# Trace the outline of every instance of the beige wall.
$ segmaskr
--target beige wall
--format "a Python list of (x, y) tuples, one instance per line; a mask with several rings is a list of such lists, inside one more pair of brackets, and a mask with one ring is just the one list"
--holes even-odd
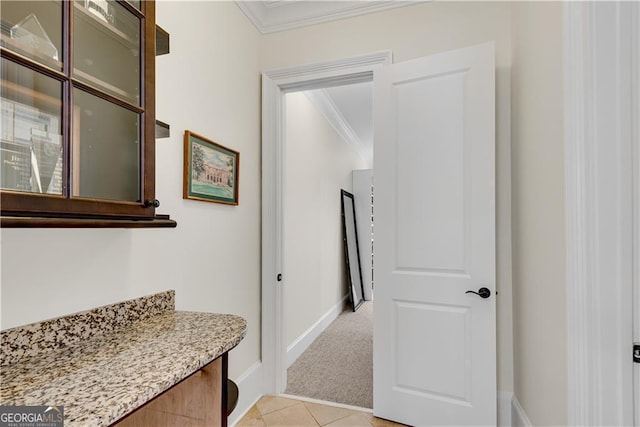
[(515, 394), (533, 425), (563, 425), (567, 422), (566, 399), (566, 331), (565, 254), (563, 132), (562, 4), (555, 2), (524, 2), (513, 4), (513, 58), (512, 93), (513, 123), (512, 127), (513, 213), (513, 247)]
[(320, 112), (314, 107), (301, 91), (286, 95), (286, 124), (284, 202), (284, 239), (283, 243), (285, 284), (284, 290), (286, 342), (290, 345), (347, 295), (347, 283), (344, 259), (340, 196), (340, 189), (352, 190), (352, 170), (366, 167), (365, 163), (354, 150), (343, 141)]
[(430, 2), (389, 11), (263, 36), (260, 65), (265, 70), (298, 65), (391, 49), (396, 62), (444, 51), (492, 41), (496, 42), (497, 90), (496, 98), (497, 102), (497, 220), (498, 338), (499, 387), (501, 391), (513, 391), (512, 363), (511, 298), (511, 243), (510, 130), (510, 72), (511, 62), (510, 19), (510, 4), (506, 2)]
[[(162, 202), (158, 212), (169, 213), (178, 223), (177, 229), (110, 230), (88, 229), (1, 229), (2, 245), (2, 329), (7, 328), (168, 289), (176, 289), (177, 309), (235, 313), (248, 319), (249, 331), (242, 343), (230, 353), (230, 376), (235, 378), (260, 359), (260, 89), (258, 53), (260, 35), (235, 4), (228, 2), (162, 2), (157, 2), (157, 23), (171, 34), (171, 54), (157, 57), (157, 118), (171, 124), (171, 138), (157, 140), (157, 198)], [(182, 199), (183, 134), (186, 128), (241, 152), (239, 207)]]
[[(391, 49), (396, 62), (489, 41), (496, 42), (497, 90), (497, 160), (498, 340), (499, 390), (514, 390), (534, 425), (566, 423), (566, 405), (563, 187), (561, 6), (557, 3), (461, 2), (430, 2), (385, 12), (265, 36), (261, 36), (232, 2), (161, 2), (157, 4), (158, 23), (171, 34), (171, 54), (157, 58), (157, 118), (171, 123), (171, 138), (157, 141), (157, 195), (162, 204), (158, 211), (171, 214), (179, 223), (176, 230), (75, 230), (1, 229), (2, 329), (168, 289), (175, 289), (178, 309), (230, 312), (244, 316), (249, 321), (249, 332), (243, 343), (230, 354), (230, 375), (235, 378), (260, 359), (260, 71)], [(236, 207), (182, 200), (182, 133), (187, 128), (241, 152), (240, 205)], [(514, 329), (512, 333), (511, 229), (514, 234)], [(511, 141), (512, 107), (513, 102), (513, 145)], [(510, 351), (515, 346), (515, 367)], [(511, 88), (513, 51), (513, 95)]]

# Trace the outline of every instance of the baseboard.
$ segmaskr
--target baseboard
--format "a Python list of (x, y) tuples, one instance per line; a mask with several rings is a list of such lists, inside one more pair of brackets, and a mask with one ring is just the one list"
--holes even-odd
[(239, 392), (239, 397), (237, 405), (234, 411), (228, 418), (228, 425), (232, 427), (240, 420), (263, 395), (263, 364), (259, 361), (254, 364), (235, 381), (238, 386)]
[(498, 415), (497, 413), (499, 427), (512, 427), (512, 405), (513, 393), (511, 392), (499, 391), (498, 394)]
[(514, 393), (512, 400), (512, 423), (513, 427), (531, 427), (533, 426), (531, 422), (519, 402), (517, 398)]
[(348, 295), (345, 295), (339, 302), (320, 318), (317, 322), (301, 335), (287, 348), (286, 361), (286, 368), (290, 367), (297, 359), (311, 344), (339, 315), (345, 308), (347, 301)]

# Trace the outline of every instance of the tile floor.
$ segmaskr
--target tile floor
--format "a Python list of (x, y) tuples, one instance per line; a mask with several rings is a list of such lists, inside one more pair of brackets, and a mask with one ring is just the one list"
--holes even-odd
[(367, 427), (382, 427), (403, 426), (402, 424), (398, 424), (374, 417), (371, 413), (298, 400), (280, 397), (263, 396), (235, 426), (240, 427), (292, 426), (301, 427), (336, 426)]

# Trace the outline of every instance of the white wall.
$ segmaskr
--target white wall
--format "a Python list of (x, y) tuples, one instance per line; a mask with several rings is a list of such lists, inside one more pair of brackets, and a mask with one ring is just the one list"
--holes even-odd
[(351, 171), (365, 167), (365, 163), (353, 149), (343, 141), (324, 117), (310, 102), (303, 92), (286, 94), (286, 122), (284, 204), (284, 230), (283, 251), (286, 341), (288, 346), (312, 326), (347, 294), (347, 278), (344, 258), (340, 190), (352, 191)]
[(563, 86), (562, 49), (563, 32), (562, 21), (562, 4), (558, 2), (515, 2), (513, 6), (513, 73), (512, 77), (513, 137), (513, 237), (515, 394), (533, 425), (567, 425), (566, 410), (566, 317), (565, 270)]
[(384, 12), (267, 35), (262, 38), (261, 67), (266, 70), (317, 62), (389, 49), (393, 51), (394, 63), (439, 52), (491, 41), (496, 42), (497, 90), (496, 96), (497, 110), (497, 150), (496, 154), (497, 174), (497, 235), (498, 343), (499, 389), (505, 391), (513, 391), (513, 381), (511, 311), (511, 252), (510, 119), (511, 15), (509, 2), (429, 2)]
[[(171, 124), (171, 138), (157, 141), (157, 197), (161, 202), (160, 213), (169, 213), (178, 223), (177, 229), (109, 230), (89, 229), (2, 229), (1, 288), (3, 329), (168, 289), (175, 289), (177, 309), (235, 313), (246, 318), (249, 326), (248, 334), (242, 343), (230, 353), (230, 377), (235, 378), (260, 359), (260, 136), (259, 33), (232, 2), (181, 2), (159, 1), (157, 5), (157, 23), (171, 34), (171, 53), (157, 58), (157, 118)], [(183, 134), (186, 128), (241, 152), (239, 207), (182, 199)]]

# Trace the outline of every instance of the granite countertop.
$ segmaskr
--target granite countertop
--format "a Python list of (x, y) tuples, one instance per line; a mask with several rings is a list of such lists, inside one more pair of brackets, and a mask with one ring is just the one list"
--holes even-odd
[(104, 331), (89, 338), (24, 356), (0, 368), (0, 404), (5, 405), (64, 405), (65, 426), (108, 426), (139, 407), (234, 347), (241, 341), (246, 332), (246, 322), (243, 318), (233, 315), (168, 310), (109, 331)]

